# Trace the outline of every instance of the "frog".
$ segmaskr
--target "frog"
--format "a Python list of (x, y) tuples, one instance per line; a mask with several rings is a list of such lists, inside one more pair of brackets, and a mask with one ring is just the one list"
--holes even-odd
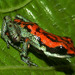
[[(62, 58), (60, 59), (67, 58), (65, 59), (75, 56), (75, 48), (73, 42), (70, 37), (62, 37), (48, 32), (44, 30), (36, 23), (32, 22), (29, 20), (20, 15), (16, 15), (15, 20), (14, 18), (13, 22), (9, 16), (5, 16), (4, 19), (2, 27), (2, 31), (1, 36), (5, 41), (7, 43), (7, 47), (9, 44), (15, 48), (21, 49), (21, 53), (20, 54), (21, 58), (26, 64), (30, 65), (37, 66), (36, 64), (30, 61), (27, 53), (28, 51), (28, 49), (30, 46), (31, 45), (37, 49), (38, 49), (38, 50), (37, 54), (38, 52), (42, 54), (43, 54), (48, 57)], [(12, 43), (15, 42), (22, 43), (22, 47), (18, 47), (16, 44)]]

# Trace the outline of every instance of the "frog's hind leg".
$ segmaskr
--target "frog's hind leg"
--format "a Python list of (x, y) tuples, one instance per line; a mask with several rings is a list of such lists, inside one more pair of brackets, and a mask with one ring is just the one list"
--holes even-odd
[(29, 20), (25, 18), (20, 15), (16, 15), (16, 17), (14, 18), (22, 20), (26, 22), (31, 22)]
[[(1, 38), (5, 40), (4, 41), (7, 43), (7, 47), (9, 47), (9, 43), (7, 42), (11, 42), (7, 35), (6, 36), (7, 28), (7, 23), (6, 25), (7, 21), (11, 20), (10, 19), (10, 18), (11, 17), (8, 16), (4, 17), (4, 18), (1, 30)], [(5, 20), (7, 19), (8, 17), (8, 20)]]

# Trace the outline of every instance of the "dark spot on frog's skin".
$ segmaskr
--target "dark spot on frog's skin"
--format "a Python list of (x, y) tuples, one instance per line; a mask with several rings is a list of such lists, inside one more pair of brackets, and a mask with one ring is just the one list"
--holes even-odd
[(36, 30), (36, 32), (40, 32), (40, 28), (38, 27)]
[(68, 43), (70, 43), (70, 42), (66, 40), (61, 37), (60, 36), (61, 40), (62, 40)]
[(73, 43), (72, 39), (71, 42), (72, 43)]
[(55, 40), (50, 37), (49, 37), (47, 33), (43, 32), (44, 35), (49, 39), (54, 42), (58, 42), (57, 38), (55, 36)]
[(40, 46), (45, 45), (41, 42), (41, 38), (39, 36), (38, 39), (37, 39), (40, 45)]
[(33, 33), (36, 35), (36, 32)]
[(30, 29), (26, 26), (23, 28), (27, 29), (28, 32), (31, 32), (31, 29)]
[(59, 45), (58, 47), (52, 48), (46, 47), (47, 49), (46, 50), (51, 53), (59, 54), (62, 55), (66, 55), (67, 54), (67, 50), (63, 47), (61, 49)]
[(33, 26), (35, 24), (29, 23), (24, 25), (29, 25)]
[(75, 50), (71, 47), (70, 48), (71, 50)]
[(55, 40), (59, 41), (58, 40), (57, 37), (51, 34), (49, 35), (55, 38)]

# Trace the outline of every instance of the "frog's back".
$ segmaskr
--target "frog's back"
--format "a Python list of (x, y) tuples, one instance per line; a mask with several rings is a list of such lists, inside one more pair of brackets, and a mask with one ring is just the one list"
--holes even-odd
[[(62, 48), (63, 47), (64, 48), (62, 52), (65, 50), (66, 50), (66, 53), (69, 54), (75, 55), (75, 48), (74, 48), (72, 40), (68, 37), (62, 37), (55, 35), (51, 33), (49, 33), (45, 31), (41, 28), (35, 23), (29, 22), (25, 22), (21, 20), (17, 19), (15, 19), (14, 22), (18, 23), (22, 28), (26, 28), (28, 31), (29, 32), (34, 35), (40, 38), (39, 43), (44, 45), (48, 48), (47, 51), (49, 49), (50, 51), (50, 48), (53, 49), (57, 48), (58, 49), (61, 51), (59, 48), (59, 47)], [(55, 52), (54, 50), (53, 52)]]

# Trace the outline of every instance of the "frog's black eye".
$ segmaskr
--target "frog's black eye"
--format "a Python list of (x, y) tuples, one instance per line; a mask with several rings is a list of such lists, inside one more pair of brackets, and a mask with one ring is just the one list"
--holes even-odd
[(55, 53), (62, 55), (66, 55), (67, 53), (67, 49), (66, 49), (61, 45), (55, 48)]

